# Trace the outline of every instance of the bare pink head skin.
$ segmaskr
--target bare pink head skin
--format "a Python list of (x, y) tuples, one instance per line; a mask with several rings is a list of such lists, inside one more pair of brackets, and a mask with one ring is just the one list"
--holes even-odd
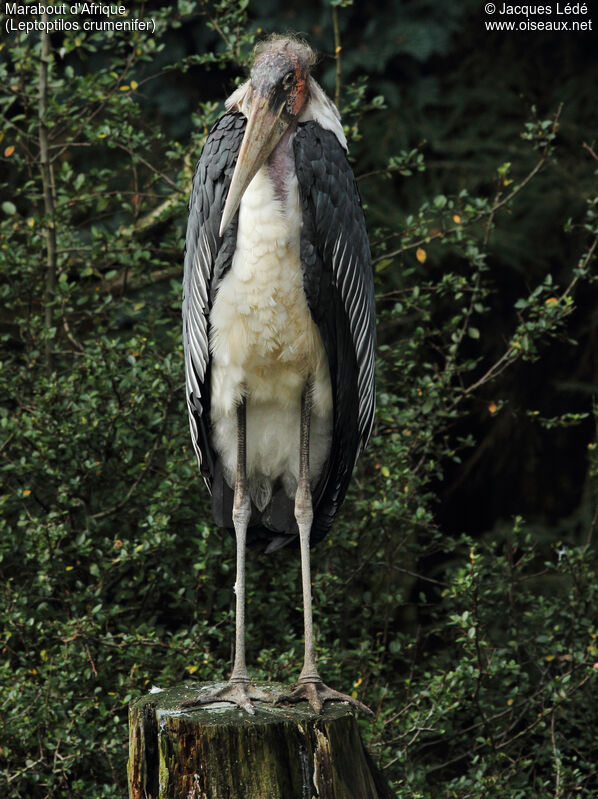
[(295, 124), (309, 98), (309, 71), (315, 60), (314, 52), (306, 45), (297, 40), (286, 37), (273, 37), (256, 48), (256, 54), (250, 73), (251, 94), (247, 125), (223, 213), (220, 231), (221, 236), (238, 209), (244, 192), (259, 169), (267, 160), (286, 131)]

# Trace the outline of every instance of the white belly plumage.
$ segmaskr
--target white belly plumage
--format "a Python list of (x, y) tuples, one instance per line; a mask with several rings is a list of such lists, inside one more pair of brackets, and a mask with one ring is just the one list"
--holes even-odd
[(211, 394), (212, 442), (223, 464), (225, 480), (234, 487), (236, 464), (236, 406), (244, 394), (247, 400), (247, 474), (251, 496), (258, 508), (263, 509), (270, 500), (273, 482), (280, 478), (288, 495), (292, 497), (296, 489), (299, 465), (299, 437), (301, 394), (309, 374), (314, 380), (310, 444), (310, 473), (313, 484), (319, 476), (329, 452), (332, 426), (332, 399), (328, 366), (320, 334), (311, 317), (303, 292), (300, 259), (301, 211), (296, 177), (292, 175), (287, 182), (284, 203), (277, 199), (267, 168), (262, 167), (245, 192), (240, 206), (237, 245), (230, 269), (219, 287), (210, 316), (210, 346), (212, 354)]

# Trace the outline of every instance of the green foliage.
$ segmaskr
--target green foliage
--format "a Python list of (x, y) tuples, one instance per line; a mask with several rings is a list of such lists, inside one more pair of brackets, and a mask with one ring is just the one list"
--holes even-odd
[[(403, 103), (420, 126), (409, 143), (395, 124), (399, 84), (380, 75), (399, 56), (425, 64), (449, 51), (451, 32), (464, 30), (465, 2), (414, 17), (405, 4), (385, 7), (365, 31), (363, 47), (343, 47), (343, 118), (368, 208), (379, 308), (378, 418), (370, 447), (359, 464), (347, 502), (332, 534), (314, 552), (313, 582), (321, 671), (329, 684), (353, 691), (377, 711), (376, 724), (364, 722), (363, 731), (401, 799), (416, 797), (595, 797), (598, 732), (592, 699), (598, 676), (596, 526), (595, 375), (587, 376), (597, 326), (593, 308), (598, 222), (592, 147), (587, 145), (583, 171), (563, 129), (575, 122), (589, 140), (588, 127), (565, 107), (515, 115), (491, 140), (479, 175), (464, 180), (461, 167), (439, 179), (427, 144), (421, 102)], [(157, 33), (54, 35), (44, 78), (39, 34), (8, 38), (0, 67), (3, 165), (0, 241), (2, 343), (0, 573), (2, 662), (0, 793), (8, 799), (125, 796), (126, 703), (155, 684), (172, 684), (188, 673), (204, 680), (224, 677), (229, 667), (233, 617), (234, 543), (215, 527), (188, 440), (179, 327), (182, 242), (191, 172), (209, 127), (222, 109), (223, 86), (238, 77), (263, 18), (287, 27), (263, 1), (249, 22), (247, 3), (185, 3), (151, 10)], [(268, 559), (248, 553), (248, 658), (256, 678), (296, 680), (302, 654), (299, 558), (284, 549)], [(515, 473), (524, 486), (515, 498), (529, 513), (503, 506), (485, 525), (469, 515), (480, 491), (508, 483), (508, 469), (483, 460), (489, 449), (498, 464), (508, 451), (530, 466)], [(295, 27), (314, 28), (315, 43), (333, 51), (332, 8), (349, 42), (361, 11), (346, 1), (303, 8)], [(547, 440), (557, 453), (558, 493), (574, 499), (559, 515), (547, 490), (532, 504), (540, 458), (533, 454)], [(460, 129), (452, 158), (463, 156), (468, 138), (453, 116), (437, 110), (435, 143)], [(534, 231), (521, 258), (514, 219)], [(50, 152), (50, 183), (41, 168), (40, 147), (45, 130)], [(475, 88), (450, 95), (464, 107), (475, 100)], [(566, 206), (552, 199), (559, 180), (572, 200)], [(543, 240), (557, 235), (559, 257), (549, 257)], [(576, 458), (558, 462), (564, 436)], [(408, 24), (410, 35), (396, 46), (397, 26)], [(330, 62), (322, 63), (322, 79), (332, 89)], [(189, 55), (181, 48), (186, 36), (195, 43)], [(40, 93), (48, 105), (39, 125)], [(469, 136), (481, 143), (473, 116)], [(534, 442), (519, 448), (523, 430)], [(176, 116), (193, 120), (191, 131)]]

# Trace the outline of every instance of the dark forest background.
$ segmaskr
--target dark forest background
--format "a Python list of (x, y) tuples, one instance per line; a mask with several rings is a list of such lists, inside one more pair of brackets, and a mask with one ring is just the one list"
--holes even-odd
[[(325, 681), (358, 696), (376, 711), (375, 723), (363, 719), (363, 734), (399, 798), (596, 797), (598, 644), (596, 542), (598, 456), (595, 399), (598, 388), (596, 257), (598, 242), (598, 61), (596, 32), (487, 32), (481, 1), (306, 2), (294, 8), (265, 0), (181, 0), (175, 5), (129, 2), (126, 17), (152, 20), (155, 31), (4, 33), (0, 52), (1, 486), (0, 549), (0, 795), (12, 798), (126, 797), (127, 703), (154, 685), (225, 678), (229, 670), (233, 624), (234, 541), (215, 527), (190, 445), (183, 391), (180, 298), (186, 207), (195, 161), (225, 98), (245, 74), (254, 42), (269, 32), (301, 32), (322, 54), (314, 74), (341, 108), (369, 227), (378, 297), (378, 410), (375, 431), (334, 531), (313, 553), (318, 652)], [(299, 558), (284, 551), (266, 559), (249, 553), (248, 660), (255, 678), (293, 682), (302, 654)], [(598, 26), (598, 9), (572, 17)]]

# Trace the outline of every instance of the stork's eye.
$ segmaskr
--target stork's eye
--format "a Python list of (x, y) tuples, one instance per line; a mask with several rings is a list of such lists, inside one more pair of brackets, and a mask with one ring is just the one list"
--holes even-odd
[(290, 71), (284, 77), (282, 81), (282, 86), (285, 91), (289, 90), (293, 84), (295, 76), (294, 77), (294, 72)]

